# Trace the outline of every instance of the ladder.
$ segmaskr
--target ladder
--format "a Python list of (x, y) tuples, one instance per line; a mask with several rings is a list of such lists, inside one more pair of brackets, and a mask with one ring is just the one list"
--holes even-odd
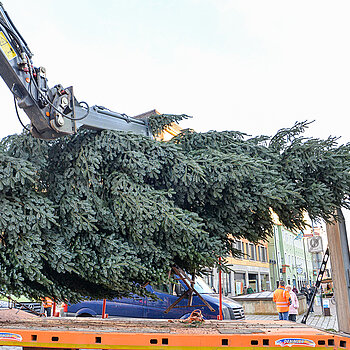
[(308, 309), (306, 313), (303, 317), (301, 323), (306, 324), (307, 319), (312, 308), (317, 291), (320, 287), (329, 257), (329, 249), (328, 246), (324, 255), (323, 260), (320, 267), (316, 282), (314, 291), (313, 291)]

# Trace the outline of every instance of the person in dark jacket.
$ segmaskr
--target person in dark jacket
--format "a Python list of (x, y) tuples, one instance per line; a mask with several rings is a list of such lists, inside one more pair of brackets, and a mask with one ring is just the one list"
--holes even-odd
[[(307, 285), (306, 290), (304, 293), (305, 294), (308, 307), (309, 307), (312, 299), (313, 294), (315, 290), (313, 286), (311, 289), (310, 285)], [(312, 306), (310, 310), (310, 312), (314, 312), (313, 305)]]

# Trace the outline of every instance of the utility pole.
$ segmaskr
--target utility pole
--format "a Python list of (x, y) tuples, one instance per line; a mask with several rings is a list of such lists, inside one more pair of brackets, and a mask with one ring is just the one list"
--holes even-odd
[(337, 318), (340, 331), (350, 334), (350, 257), (349, 248), (346, 230), (344, 217), (340, 209), (337, 209), (338, 222), (334, 222), (331, 224), (327, 224), (326, 228), (329, 247), (332, 271), (332, 277), (336, 302)]
[(295, 235), (297, 236), (293, 238), (293, 245), (294, 261), (294, 268), (293, 272), (295, 272), (295, 285), (299, 290), (300, 288), (300, 286), (298, 284), (298, 272), (297, 261), (295, 249), (295, 241), (298, 237), (298, 235)]
[[(281, 278), (280, 277), (280, 271), (278, 258), (277, 247), (277, 243), (276, 236), (278, 232), (278, 231), (275, 226), (274, 229), (274, 251), (276, 263), (277, 271), (277, 280), (276, 278), (275, 282), (277, 286), (277, 281), (279, 282)], [(275, 285), (274, 288), (276, 287)]]
[(305, 241), (303, 237), (303, 243), (304, 257), (306, 269), (306, 273), (307, 283), (308, 284), (310, 283), (308, 271), (308, 268), (306, 255), (305, 246)]

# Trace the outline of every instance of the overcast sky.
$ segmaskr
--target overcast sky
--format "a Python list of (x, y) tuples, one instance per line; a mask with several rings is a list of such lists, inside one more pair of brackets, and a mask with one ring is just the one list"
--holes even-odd
[[(209, 0), (58, 0), (2, 0), (3, 4), (34, 54), (34, 65), (46, 67), (50, 86), (60, 83), (64, 86), (73, 85), (76, 97), (92, 105), (97, 104), (132, 116), (156, 108), (160, 113), (188, 114), (194, 118), (181, 125), (198, 131), (219, 130), (237, 130), (254, 135), (272, 135), (280, 128), (292, 126), (296, 121), (315, 120), (306, 135), (316, 137), (340, 136), (340, 143), (350, 142), (349, 122), (350, 108), (350, 47), (349, 43), (350, 23), (350, 1), (329, 1)], [(20, 131), (21, 127), (15, 115), (12, 94), (0, 80), (0, 137)], [(26, 116), (22, 113), (23, 121), (27, 123)]]

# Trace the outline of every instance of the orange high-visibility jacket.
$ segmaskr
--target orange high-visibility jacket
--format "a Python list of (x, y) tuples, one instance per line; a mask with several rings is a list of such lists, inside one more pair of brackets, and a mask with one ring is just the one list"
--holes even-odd
[(50, 298), (46, 297), (45, 297), (43, 301), (43, 304), (44, 308), (48, 308), (53, 306), (53, 302)]
[(284, 287), (280, 287), (274, 291), (273, 296), (273, 300), (276, 304), (277, 310), (279, 312), (285, 312), (289, 311), (289, 309), (290, 301), (289, 303), (290, 296), (289, 292), (284, 289)]

